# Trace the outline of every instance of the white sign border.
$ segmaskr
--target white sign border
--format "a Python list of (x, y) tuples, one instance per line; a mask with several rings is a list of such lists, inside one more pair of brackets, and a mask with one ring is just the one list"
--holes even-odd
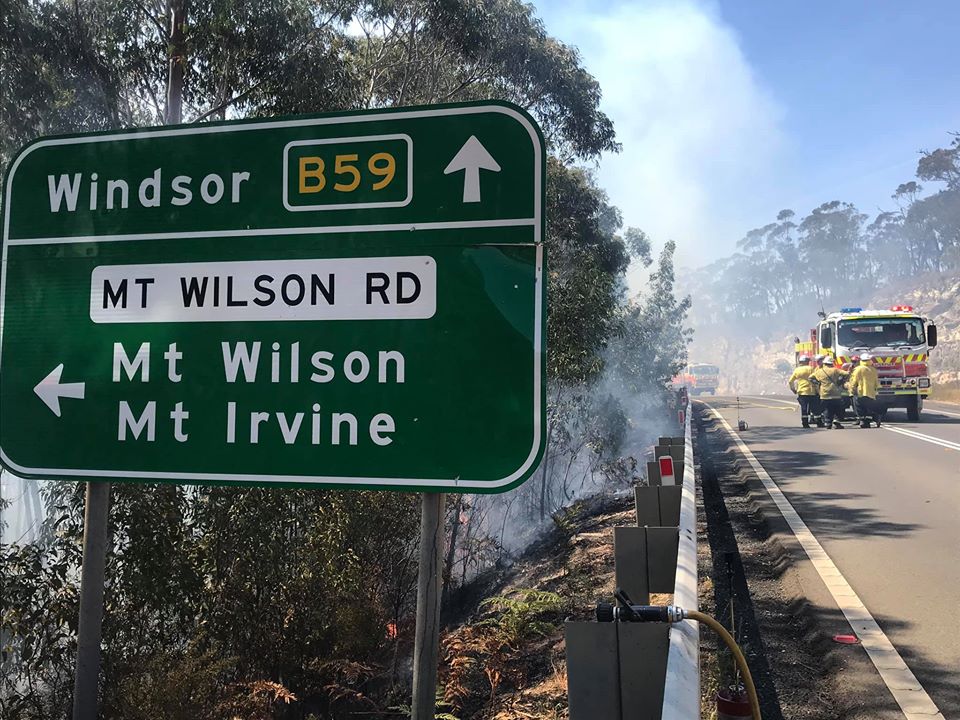
[[(381, 477), (351, 477), (226, 473), (157, 472), (50, 468), (29, 468), (15, 463), (0, 446), (0, 459), (6, 468), (25, 476), (110, 478), (152, 481), (246, 484), (302, 484), (415, 488), (495, 490), (512, 484), (530, 469), (538, 454), (544, 429), (541, 423), (543, 347), (543, 249), (541, 231), (543, 220), (543, 149), (538, 132), (525, 115), (505, 105), (475, 105), (468, 106), (281, 121), (245, 123), (234, 125), (183, 127), (145, 132), (133, 132), (42, 140), (30, 146), (16, 158), (8, 174), (4, 205), (3, 248), (0, 260), (0, 359), (1, 363), (6, 301), (7, 248), (12, 244), (61, 244), (118, 240), (146, 240), (193, 237), (266, 234), (271, 235), (341, 232), (497, 227), (532, 224), (536, 246), (534, 342), (533, 433), (531, 450), (523, 464), (515, 471), (501, 479), (492, 481), (455, 478), (418, 479)], [(468, 222), (351, 226), (339, 228), (282, 228), (236, 232), (174, 233), (27, 239), (23, 242), (9, 241), (11, 190), (16, 169), (31, 152), (42, 147), (73, 144), (280, 128), (487, 113), (505, 114), (521, 124), (528, 132), (534, 151), (534, 218)]]

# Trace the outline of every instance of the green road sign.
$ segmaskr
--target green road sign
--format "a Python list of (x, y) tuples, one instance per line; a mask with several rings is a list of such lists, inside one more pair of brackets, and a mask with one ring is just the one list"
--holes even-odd
[(482, 104), (216, 124), (42, 139), (21, 150), (8, 171), (4, 201), (2, 274), (0, 278), (0, 451), (5, 467), (26, 476), (210, 483), (276, 483), (496, 492), (518, 485), (534, 471), (543, 452), (545, 416), (543, 231), (544, 147), (538, 127), (524, 112), (508, 104)]

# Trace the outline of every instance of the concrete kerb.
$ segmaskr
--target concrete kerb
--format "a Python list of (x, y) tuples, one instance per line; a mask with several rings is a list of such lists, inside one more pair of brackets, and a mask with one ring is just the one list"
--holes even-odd
[[(685, 621), (670, 626), (665, 686), (661, 716), (661, 720), (692, 720), (700, 717), (699, 628), (696, 623)], [(688, 610), (698, 610), (697, 540), (696, 527), (696, 497), (694, 463), (690, 415), (691, 406), (689, 400), (685, 411), (682, 492), (680, 509), (679, 538), (674, 594), (674, 604)]]

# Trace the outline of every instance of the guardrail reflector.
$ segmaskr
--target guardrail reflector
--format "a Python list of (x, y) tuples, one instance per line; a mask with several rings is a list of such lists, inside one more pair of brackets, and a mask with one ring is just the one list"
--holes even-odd
[(674, 462), (672, 457), (660, 457), (658, 460), (660, 469), (661, 481), (662, 485), (675, 484)]

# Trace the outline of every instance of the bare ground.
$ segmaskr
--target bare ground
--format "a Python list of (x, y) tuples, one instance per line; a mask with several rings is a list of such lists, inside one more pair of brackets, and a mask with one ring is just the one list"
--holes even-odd
[[(577, 503), (556, 517), (554, 528), (532, 546), (508, 569), (478, 579), (452, 600), (453, 610), (461, 607), (461, 617), (450, 616), (450, 624), (462, 627), (484, 619), (478, 604), (480, 598), (502, 595), (511, 596), (522, 590), (531, 589), (557, 593), (564, 601), (564, 619), (591, 620), (598, 600), (612, 601), (614, 589), (613, 528), (636, 523), (633, 492), (626, 495), (593, 497)], [(514, 718), (536, 718), (540, 720), (559, 720), (568, 718), (565, 647), (562, 622), (556, 622), (553, 632), (539, 640), (516, 648), (509, 662), (523, 668), (523, 681), (515, 686), (502, 685), (493, 697), (476, 697), (451, 713), (460, 719), (503, 720)], [(653, 595), (650, 601), (660, 604), (670, 602), (670, 595)]]

